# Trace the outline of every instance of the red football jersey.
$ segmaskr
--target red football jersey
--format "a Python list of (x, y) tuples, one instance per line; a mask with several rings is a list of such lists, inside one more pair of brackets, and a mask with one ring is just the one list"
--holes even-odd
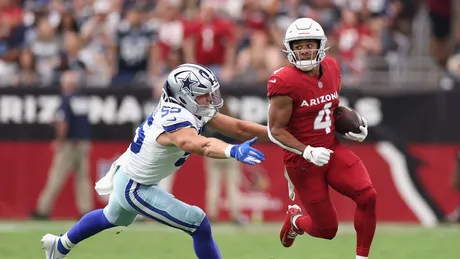
[[(289, 132), (301, 142), (312, 147), (321, 147), (330, 148), (337, 140), (334, 134), (334, 120), (332, 113), (339, 103), (339, 95), (341, 84), (341, 78), (340, 69), (337, 61), (327, 56), (321, 63), (323, 74), (319, 79), (306, 74), (299, 70), (293, 66), (289, 66), (278, 69), (270, 76), (267, 86), (268, 90), (267, 96), (270, 97), (276, 95), (289, 95), (293, 100), (293, 106), (291, 118), (285, 129)], [(284, 149), (284, 160), (287, 165), (296, 166), (307, 162), (303, 157)]]
[(222, 65), (225, 61), (225, 50), (228, 43), (235, 41), (235, 35), (233, 23), (227, 20), (218, 18), (214, 20), (212, 24), (205, 24), (199, 19), (190, 23), (187, 27), (185, 37), (192, 37), (196, 39), (195, 53), (196, 63), (203, 65)]

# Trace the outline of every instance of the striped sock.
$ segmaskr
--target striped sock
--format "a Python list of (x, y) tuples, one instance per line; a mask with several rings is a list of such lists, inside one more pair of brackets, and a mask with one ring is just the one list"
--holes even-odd
[(68, 234), (64, 234), (64, 235), (60, 237), (58, 242), (57, 249), (61, 254), (65, 255), (69, 253), (70, 251), (76, 244), (72, 243), (69, 239), (67, 235)]

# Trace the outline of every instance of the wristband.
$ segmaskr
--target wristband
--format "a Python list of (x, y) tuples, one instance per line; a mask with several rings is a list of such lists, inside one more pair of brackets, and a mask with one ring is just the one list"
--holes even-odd
[(235, 145), (228, 145), (225, 150), (224, 152), (226, 157), (227, 158), (231, 158), (231, 151), (234, 146)]

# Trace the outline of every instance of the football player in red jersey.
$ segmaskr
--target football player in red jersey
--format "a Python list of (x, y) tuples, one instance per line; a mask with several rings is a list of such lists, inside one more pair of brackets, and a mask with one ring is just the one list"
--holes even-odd
[[(286, 31), (284, 42), (288, 59), (293, 65), (276, 70), (268, 80), (268, 95), (270, 99), (268, 127), (270, 140), (285, 149), (284, 158), (289, 186), (294, 187), (307, 214), (302, 214), (301, 208), (296, 205), (289, 206), (286, 219), (280, 234), (281, 243), (286, 247), (290, 247), (297, 236), (305, 232), (314, 237), (329, 239), (334, 238), (338, 229), (337, 213), (329, 195), (328, 185), (357, 203), (354, 224), (357, 234), (357, 259), (367, 259), (376, 226), (376, 193), (368, 173), (361, 159), (348, 149), (342, 146), (334, 135), (334, 125), (333, 110), (338, 106), (341, 83), (340, 69), (336, 60), (326, 56), (326, 37), (320, 24), (310, 18), (300, 18), (291, 24)], [(361, 142), (367, 137), (367, 123), (363, 117), (364, 126), (360, 127), (361, 133), (346, 133), (345, 137), (351, 140)], [(293, 200), (294, 190), (289, 194)]]

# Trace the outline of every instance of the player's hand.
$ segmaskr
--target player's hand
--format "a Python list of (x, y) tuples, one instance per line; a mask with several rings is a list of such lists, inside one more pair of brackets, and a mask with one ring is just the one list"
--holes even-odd
[(322, 166), (328, 163), (330, 159), (330, 155), (334, 152), (332, 150), (321, 147), (315, 147), (307, 146), (304, 151), (303, 153), (303, 157), (308, 161), (318, 166)]
[(360, 133), (356, 133), (350, 132), (344, 134), (344, 136), (346, 139), (358, 142), (360, 142), (364, 141), (368, 134), (368, 126), (367, 122), (363, 116), (362, 118), (363, 126), (361, 126), (359, 127), (361, 131)]
[(254, 138), (243, 143), (243, 144), (231, 146), (230, 153), (230, 157), (234, 158), (239, 161), (250, 165), (258, 164), (264, 161), (264, 154), (258, 150), (250, 146), (257, 141), (257, 137), (256, 137)]

